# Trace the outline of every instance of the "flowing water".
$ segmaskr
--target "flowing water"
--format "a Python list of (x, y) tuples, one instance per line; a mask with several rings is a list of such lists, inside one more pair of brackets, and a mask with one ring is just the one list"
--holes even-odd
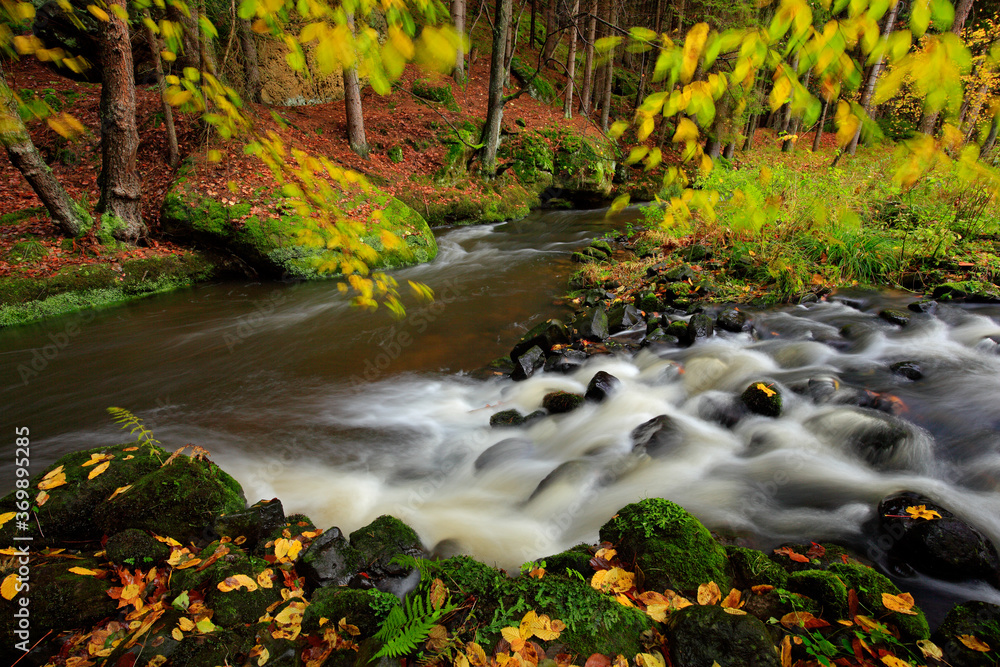
[[(507, 352), (524, 331), (543, 318), (570, 314), (556, 299), (572, 269), (568, 252), (612, 227), (599, 212), (544, 212), (513, 223), (444, 231), (435, 262), (398, 272), (398, 279), (426, 282), (439, 296), (432, 306), (410, 303), (403, 321), (350, 308), (333, 284), (218, 284), (0, 333), (5, 433), (21, 425), (31, 428), (34, 472), (69, 451), (123, 440), (104, 412), (109, 405), (123, 406), (142, 417), (167, 448), (198, 443), (243, 484), (249, 501), (278, 496), (288, 512), (304, 512), (322, 527), (336, 525), (348, 532), (387, 512), (404, 519), (443, 554), (461, 550), (509, 569), (581, 542), (596, 542), (598, 529), (620, 506), (647, 497), (665, 497), (682, 504), (714, 529), (742, 535), (753, 545), (767, 549), (784, 540), (843, 540), (878, 560), (880, 551), (861, 530), (881, 497), (904, 488), (929, 495), (1000, 542), (1000, 360), (1000, 307), (940, 307), (935, 314), (916, 314), (904, 329), (877, 319), (878, 308), (907, 303), (902, 295), (871, 295), (752, 313), (758, 335), (722, 333), (689, 349), (646, 349), (636, 356), (596, 356), (572, 375), (540, 374), (524, 382), (472, 380), (466, 373)], [(536, 410), (545, 394), (557, 390), (581, 392), (599, 369), (612, 373), (623, 384), (607, 401), (512, 429), (489, 429), (489, 416), (500, 409)], [(759, 379), (773, 384), (786, 398), (781, 418), (747, 417), (728, 428), (721, 423), (741, 390)], [(974, 598), (1000, 602), (1000, 594), (988, 587), (939, 583), (921, 578), (906, 586), (935, 601)], [(670, 416), (670, 435), (642, 452), (633, 451), (632, 429), (659, 415)], [(895, 416), (849, 404), (862, 388), (874, 392)], [(868, 435), (889, 428), (903, 434), (892, 451), (872, 449)], [(896, 361), (916, 361), (925, 377), (912, 382), (889, 370)], [(0, 464), (6, 492), (12, 485), (12, 455)], [(849, 339), (839, 332), (853, 323)]]

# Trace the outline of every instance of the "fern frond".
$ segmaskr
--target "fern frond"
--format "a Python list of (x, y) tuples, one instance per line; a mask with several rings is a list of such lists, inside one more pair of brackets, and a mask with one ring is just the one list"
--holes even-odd
[(137, 443), (154, 444), (161, 444), (158, 440), (153, 437), (153, 433), (142, 424), (142, 420), (126, 409), (117, 407), (110, 407), (106, 409), (111, 415), (114, 422), (119, 425), (122, 430), (129, 429), (130, 434), (138, 433), (136, 440)]
[(425, 596), (411, 595), (403, 604), (393, 608), (373, 638), (384, 644), (374, 656), (373, 660), (382, 657), (398, 658), (413, 652), (428, 638), (433, 627), (439, 624), (440, 620), (457, 609), (457, 605), (451, 603), (450, 599), (439, 609), (435, 610), (429, 603), (425, 602)]

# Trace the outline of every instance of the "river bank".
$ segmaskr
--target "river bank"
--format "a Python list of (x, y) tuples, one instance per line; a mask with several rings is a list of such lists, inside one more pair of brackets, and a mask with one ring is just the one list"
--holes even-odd
[[(36, 664), (166, 665), (255, 664), (366, 664), (371, 657), (392, 656), (456, 664), (555, 663), (718, 665), (865, 664), (876, 659), (885, 664), (936, 664), (937, 646), (950, 665), (992, 664), (998, 608), (982, 602), (956, 607), (933, 636), (920, 609), (861, 556), (832, 544), (788, 544), (767, 554), (716, 539), (695, 518), (669, 500), (649, 499), (613, 511), (600, 531), (601, 544), (584, 545), (526, 563), (517, 579), (466, 556), (431, 553), (409, 526), (387, 515), (347, 536), (336, 528), (319, 529), (304, 515), (285, 516), (278, 498), (247, 505), (242, 488), (195, 446), (171, 456), (130, 413), (117, 412), (117, 421), (141, 434), (135, 442), (73, 453), (33, 476), (23, 489), (0, 500), (3, 541), (14, 545), (3, 564), (4, 657)], [(955, 519), (912, 516), (908, 504), (923, 499), (901, 496), (882, 502), (885, 516), (907, 505), (897, 541), (912, 539), (925, 526)], [(920, 511), (947, 511), (924, 500)]]

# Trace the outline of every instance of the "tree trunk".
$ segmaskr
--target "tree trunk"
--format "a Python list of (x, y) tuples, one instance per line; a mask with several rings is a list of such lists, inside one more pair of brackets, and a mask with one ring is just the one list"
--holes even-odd
[[(137, 165), (137, 153), (139, 142), (136, 121), (136, 103), (132, 54), (128, 25), (113, 11), (108, 11), (108, 20), (100, 22), (102, 73), (102, 85), (100, 105), (102, 161), (99, 183), (101, 192), (97, 210), (115, 218), (112, 234), (118, 240), (134, 243), (148, 232), (141, 216), (141, 182)], [(124, 0), (111, 0), (110, 9), (125, 12)]]
[(567, 59), (567, 84), (565, 93), (564, 112), (564, 117), (569, 120), (572, 116), (573, 106), (574, 83), (576, 59), (578, 22), (576, 16), (579, 10), (579, 0), (574, 0), (572, 11), (570, 27), (570, 34), (569, 51)]
[[(878, 78), (882, 69), (884, 57), (879, 57), (871, 67), (862, 94), (860, 102), (866, 114), (871, 115), (871, 103)], [(891, 34), (897, 17), (904, 0), (899, 0), (891, 8), (886, 18), (882, 34), (887, 35)], [(856, 151), (860, 135), (860, 126), (848, 146), (847, 151), (853, 156)]]
[(508, 88), (512, 86), (511, 72), (512, 68), (511, 66), (514, 48), (514, 31), (515, 29), (513, 15), (510, 18), (511, 24), (506, 31), (506, 37), (504, 49), (504, 58), (505, 76), (503, 81), (503, 85)]
[[(359, 83), (356, 67), (352, 66), (343, 70), (345, 94), (345, 103), (348, 139), (349, 145), (353, 152), (362, 157), (367, 158), (369, 151), (366, 139)], [(354, 17), (353, 13), (347, 13), (347, 26), (353, 35), (355, 28)]]
[(824, 97), (820, 119), (813, 139), (812, 150), (814, 152), (818, 151), (821, 143), (825, 121), (829, 106), (829, 100)]
[(89, 216), (66, 192), (43, 159), (34, 144), (18, 113), (18, 104), (7, 84), (3, 68), (3, 60), (0, 58), (0, 141), (3, 145), (11, 162), (28, 182), (47, 210), (51, 219), (59, 226), (65, 235), (72, 237), (80, 235), (89, 224)]
[(198, 6), (196, 2), (190, 2), (187, 6), (187, 12), (182, 11), (172, 3), (167, 3), (166, 12), (172, 22), (180, 25), (182, 29), (181, 40), (181, 51), (177, 54), (177, 64), (182, 68), (189, 67), (200, 70), (201, 66), (200, 61), (198, 14)]
[(531, 15), (530, 19), (529, 42), (528, 47), (530, 49), (534, 48), (535, 39), (537, 4), (537, 0), (531, 0)]
[[(955, 9), (955, 18), (951, 30), (955, 35), (960, 35), (964, 27), (965, 20), (970, 12), (974, 0), (960, 0)], [(928, 113), (925, 113), (921, 119), (919, 131), (925, 134), (933, 134), (939, 115), (938, 111)]]
[[(171, 106), (164, 97), (166, 88), (164, 80), (162, 64), (160, 56), (161, 45), (159, 41), (147, 23), (144, 20), (145, 33), (146, 40), (153, 57), (157, 84), (160, 93), (168, 146), (168, 165), (175, 169), (179, 161), (179, 151)], [(143, 10), (144, 19), (151, 21), (148, 10)]]
[(735, 142), (729, 142), (725, 147), (723, 151), (723, 157), (729, 160), (733, 160), (735, 149)]
[(981, 155), (985, 156), (990, 154), (996, 142), (998, 131), (998, 120), (1000, 116), (994, 115), (989, 132), (986, 139), (984, 140), (981, 151)]
[[(601, 113), (601, 127), (604, 132), (608, 132), (610, 117), (610, 111), (612, 96), (614, 64), (614, 52), (612, 51), (609, 55), (604, 82), (604, 88)], [(617, 23), (617, 5), (615, 1), (611, 0), (610, 4), (610, 12), (608, 18), (610, 32)]]
[(487, 113), (480, 141), (483, 145), (482, 162), (482, 171), (490, 177), (496, 173), (496, 159), (499, 145), (503, 106), (503, 84), (506, 72), (504, 57), (507, 31), (511, 22), (512, 0), (497, 0), (492, 35), (492, 44)]
[(594, 45), (596, 37), (596, 20), (598, 0), (591, 0), (590, 4), (586, 38), (585, 43), (585, 65), (583, 79), (583, 87), (581, 97), (581, 113), (588, 116), (590, 112), (593, 87), (593, 73)]
[[(465, 23), (465, 15), (466, 5), (465, 0), (452, 0), (451, 7), (452, 19), (457, 33), (464, 41)], [(460, 43), (456, 56), (455, 69), (453, 73), (454, 80), (459, 86), (464, 85), (465, 81), (465, 58), (464, 47)]]
[(749, 120), (746, 136), (742, 149), (744, 152), (750, 150), (752, 147), (755, 134), (758, 127), (760, 116), (759, 114), (753, 114)]
[(249, 101), (260, 104), (262, 87), (259, 65), (259, 59), (255, 40), (249, 20), (236, 18), (236, 27), (244, 60), (244, 68), (246, 75), (246, 87)]
[(679, 0), (677, 11), (677, 27), (676, 29), (679, 34), (683, 34), (683, 27), (685, 7), (685, 0)]
[(975, 132), (976, 128), (986, 97), (988, 90), (988, 83), (983, 83), (968, 104), (973, 108), (968, 123), (968, 128), (965, 134), (965, 142), (969, 141)]
[(556, 11), (558, 0), (548, 0), (546, 7), (545, 19), (546, 27), (546, 38), (543, 46), (542, 59), (542, 67), (547, 69), (549, 60), (553, 57), (556, 47), (561, 37), (558, 15)]
[[(802, 119), (799, 115), (794, 117), (789, 129), (789, 134), (796, 137), (795, 139), (788, 138), (783, 141), (781, 150), (785, 153), (789, 153), (794, 152), (797, 141), (797, 136), (800, 129)], [(811, 78), (812, 70), (810, 69), (806, 71), (803, 87), (808, 89)], [(797, 70), (799, 63), (799, 57), (796, 55), (793, 62), (793, 68)]]

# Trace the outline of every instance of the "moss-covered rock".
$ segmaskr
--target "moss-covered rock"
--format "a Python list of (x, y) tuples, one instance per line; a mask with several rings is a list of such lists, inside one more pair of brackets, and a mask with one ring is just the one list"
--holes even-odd
[(227, 536), (236, 540), (244, 538), (244, 547), (248, 550), (252, 551), (268, 537), (276, 532), (284, 529), (288, 523), (280, 499), (275, 498), (268, 500), (261, 500), (243, 511), (231, 513), (221, 516), (217, 519), (214, 528), (215, 532), (221, 536)]
[[(0, 539), (7, 544), (13, 544), (13, 535), (30, 536), (34, 547), (67, 541), (78, 544), (99, 540), (103, 533), (93, 520), (94, 512), (118, 488), (138, 483), (144, 476), (157, 470), (171, 455), (156, 445), (128, 443), (85, 450), (66, 455), (32, 478), (25, 489), (17, 489), (0, 500), (0, 512), (27, 511), (33, 506), (36, 520), (29, 521), (28, 531), (15, 531), (15, 521), (7, 522), (0, 530)], [(39, 493), (38, 486), (44, 476), (61, 468), (67, 483), (48, 489), (49, 499), (40, 507), (34, 502)], [(111, 456), (106, 471), (90, 480), (89, 475), (95, 468), (82, 465), (93, 460), (95, 456)], [(107, 534), (114, 534), (120, 530), (112, 530)], [(19, 498), (19, 491), (25, 498)]]
[(403, 576), (410, 572), (410, 569), (391, 562), (394, 557), (401, 554), (422, 558), (426, 553), (419, 538), (413, 529), (397, 518), (387, 515), (382, 515), (366, 526), (354, 531), (349, 537), (351, 547), (357, 551), (361, 560), (361, 566), (374, 578), (382, 576)]
[(312, 633), (320, 630), (320, 620), (325, 617), (330, 623), (337, 624), (342, 618), (346, 618), (347, 622), (358, 627), (361, 639), (368, 638), (376, 633), (391, 609), (400, 603), (394, 595), (374, 589), (364, 590), (336, 587), (318, 589), (313, 595), (303, 617), (302, 626), (304, 632)]
[(572, 192), (574, 198), (599, 200), (609, 196), (611, 192), (615, 166), (614, 146), (607, 139), (580, 135), (574, 131), (565, 129), (542, 130), (542, 134), (550, 140), (554, 153), (552, 186)]
[(752, 615), (735, 615), (718, 606), (704, 606), (695, 605), (673, 612), (668, 620), (668, 634), (671, 663), (675, 667), (710, 667), (714, 664), (720, 667), (779, 667), (780, 663), (776, 649), (763, 623)]
[(848, 588), (843, 580), (833, 572), (822, 570), (805, 570), (792, 573), (788, 578), (785, 587), (790, 591), (804, 595), (818, 602), (821, 606), (823, 614), (840, 618), (849, 618), (848, 597)]
[(514, 427), (523, 425), (525, 422), (525, 416), (515, 409), (510, 409), (494, 413), (490, 418), (490, 427)]
[[(953, 667), (984, 667), (997, 665), (997, 651), (1000, 646), (1000, 606), (981, 601), (969, 601), (952, 607), (934, 635), (933, 640), (943, 651), (945, 662)], [(965, 644), (958, 638), (967, 635), (974, 637), (991, 648), (988, 652), (976, 651)]]
[(773, 382), (769, 383), (761, 381), (752, 383), (747, 387), (741, 395), (741, 402), (751, 411), (757, 414), (770, 417), (776, 417), (780, 415), (782, 407), (782, 396), (780, 391)]
[(784, 587), (788, 577), (788, 573), (765, 554), (756, 550), (734, 546), (726, 546), (725, 551), (728, 557), (735, 584), (743, 588), (749, 588), (756, 585), (769, 585), (777, 587)]
[[(227, 249), (267, 276), (315, 279), (337, 275), (343, 256), (335, 237), (338, 232), (294, 213), (275, 215), (255, 212), (260, 202), (244, 201), (229, 205), (196, 192), (188, 179), (181, 177), (165, 195), (162, 211), (162, 228), (169, 234)], [(396, 268), (432, 260), (437, 252), (437, 244), (426, 222), (421, 215), (401, 201), (373, 187), (369, 193), (355, 193), (342, 203), (347, 211), (363, 203), (381, 212), (380, 217), (363, 223), (358, 235), (362, 243), (375, 252), (368, 264), (373, 268)], [(403, 243), (391, 248), (384, 245), (382, 233), (390, 233)], [(274, 206), (280, 209), (280, 199)]]
[(980, 281), (969, 280), (965, 281), (944, 283), (935, 287), (932, 293), (932, 298), (940, 300), (965, 300), (975, 302), (982, 302), (993, 303), (1000, 302), (1000, 290), (993, 284)]
[(600, 529), (600, 539), (616, 545), (620, 556), (625, 563), (632, 563), (645, 574), (645, 589), (661, 592), (667, 589), (693, 591), (701, 584), (714, 580), (722, 590), (728, 590), (731, 582), (727, 569), (726, 552), (703, 525), (692, 515), (675, 503), (661, 498), (650, 498), (624, 507)]
[(584, 404), (585, 400), (584, 396), (577, 394), (561, 391), (547, 393), (543, 398), (542, 407), (552, 414), (560, 414), (570, 412), (578, 408)]
[(544, 188), (552, 183), (554, 166), (554, 154), (548, 138), (537, 132), (525, 132), (507, 141), (501, 146), (500, 155), (502, 159), (510, 161), (511, 167), (521, 183), (529, 185), (538, 185)]
[(204, 540), (219, 515), (244, 511), (246, 503), (241, 487), (233, 478), (212, 462), (179, 456), (168, 465), (158, 468), (133, 483), (129, 489), (97, 505), (93, 513), (92, 523), (106, 534), (114, 534), (128, 528), (137, 528), (159, 535), (172, 537), (180, 541)]
[[(902, 591), (884, 575), (869, 567), (859, 564), (833, 563), (828, 571), (839, 577), (848, 589), (854, 589), (862, 606), (869, 611), (882, 613), (886, 611), (882, 601), (882, 594), (899, 595)], [(889, 621), (898, 628), (904, 641), (912, 641), (926, 639), (930, 636), (929, 626), (923, 611), (914, 606), (915, 615), (907, 615), (893, 612)]]
[(130, 528), (111, 536), (107, 541), (105, 549), (108, 560), (117, 565), (146, 570), (166, 559), (169, 555), (170, 549), (163, 543), (155, 539), (142, 530)]
[(414, 95), (424, 100), (435, 102), (441, 104), (454, 111), (458, 110), (453, 94), (451, 85), (448, 81), (437, 84), (428, 79), (416, 79), (411, 86), (411, 90)]
[(589, 564), (594, 554), (593, 548), (585, 544), (579, 544), (567, 550), (543, 559), (546, 571), (554, 574), (570, 576), (567, 571), (575, 572), (588, 579), (594, 574), (594, 568)]

